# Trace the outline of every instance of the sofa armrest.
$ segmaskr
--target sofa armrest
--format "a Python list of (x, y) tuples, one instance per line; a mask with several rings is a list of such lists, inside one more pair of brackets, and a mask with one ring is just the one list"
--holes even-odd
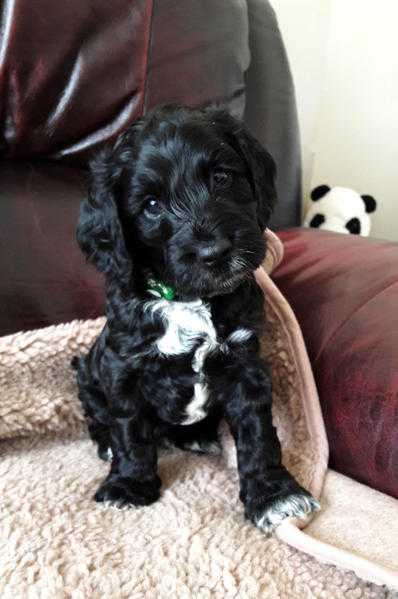
[(398, 498), (398, 243), (374, 240), (310, 229), (293, 229), (277, 233), (284, 243), (285, 254), (282, 262), (273, 274), (274, 280), (291, 305), (302, 328), (319, 393), (330, 445), (331, 467), (379, 490)]

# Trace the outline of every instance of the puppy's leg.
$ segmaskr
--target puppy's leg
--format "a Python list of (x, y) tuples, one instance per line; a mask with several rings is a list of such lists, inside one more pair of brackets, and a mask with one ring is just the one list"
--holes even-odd
[(302, 517), (319, 509), (319, 504), (306, 490), (299, 485), (282, 464), (281, 447), (276, 431), (272, 423), (271, 405), (272, 399), (270, 379), (259, 364), (245, 364), (245, 371), (237, 379), (234, 393), (225, 406), (226, 416), (236, 443), (240, 484), (240, 497), (245, 507), (245, 515), (268, 534), (287, 517)]
[(72, 362), (73, 368), (77, 371), (78, 395), (80, 401), (82, 405), (91, 439), (96, 443), (98, 447), (97, 451), (100, 458), (106, 461), (110, 460), (112, 454), (110, 446), (111, 445), (110, 432), (110, 420), (108, 408), (105, 395), (101, 390), (98, 383), (95, 382), (90, 374), (89, 368), (84, 358), (74, 358)]
[[(119, 409), (117, 413), (113, 412), (111, 423), (111, 446), (113, 455), (110, 472), (95, 494), (95, 500), (99, 502), (109, 501), (121, 506), (130, 504), (139, 506), (151, 504), (159, 498), (161, 482), (157, 474), (157, 450), (151, 422), (137, 412)], [(135, 397), (131, 404), (139, 405)]]

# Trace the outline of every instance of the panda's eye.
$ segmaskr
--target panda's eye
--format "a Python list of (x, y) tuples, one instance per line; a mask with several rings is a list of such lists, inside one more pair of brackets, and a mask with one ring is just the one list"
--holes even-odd
[(359, 219), (354, 217), (347, 222), (345, 226), (350, 233), (359, 235), (361, 232), (361, 224)]
[(163, 207), (160, 201), (154, 196), (147, 196), (145, 200), (144, 209), (144, 213), (147, 217), (152, 218), (158, 218), (161, 214), (163, 210)]
[(326, 221), (324, 215), (320, 214), (316, 214), (311, 220), (309, 224), (310, 227), (317, 228)]

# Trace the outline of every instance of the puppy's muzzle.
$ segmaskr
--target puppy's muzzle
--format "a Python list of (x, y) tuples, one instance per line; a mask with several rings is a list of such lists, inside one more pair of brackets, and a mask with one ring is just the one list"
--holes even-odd
[(196, 251), (198, 261), (202, 264), (209, 267), (228, 261), (231, 253), (232, 243), (227, 239), (223, 238), (221, 239), (210, 242), (199, 244)]

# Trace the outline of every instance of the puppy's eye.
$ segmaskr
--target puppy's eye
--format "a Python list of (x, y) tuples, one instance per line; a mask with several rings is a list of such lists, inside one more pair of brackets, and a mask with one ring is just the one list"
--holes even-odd
[(151, 218), (157, 218), (161, 214), (163, 209), (162, 205), (158, 199), (154, 196), (148, 196), (145, 201), (144, 210), (145, 215), (150, 217)]
[(232, 181), (232, 176), (231, 172), (219, 170), (213, 172), (213, 183), (218, 187), (225, 187), (229, 185)]

